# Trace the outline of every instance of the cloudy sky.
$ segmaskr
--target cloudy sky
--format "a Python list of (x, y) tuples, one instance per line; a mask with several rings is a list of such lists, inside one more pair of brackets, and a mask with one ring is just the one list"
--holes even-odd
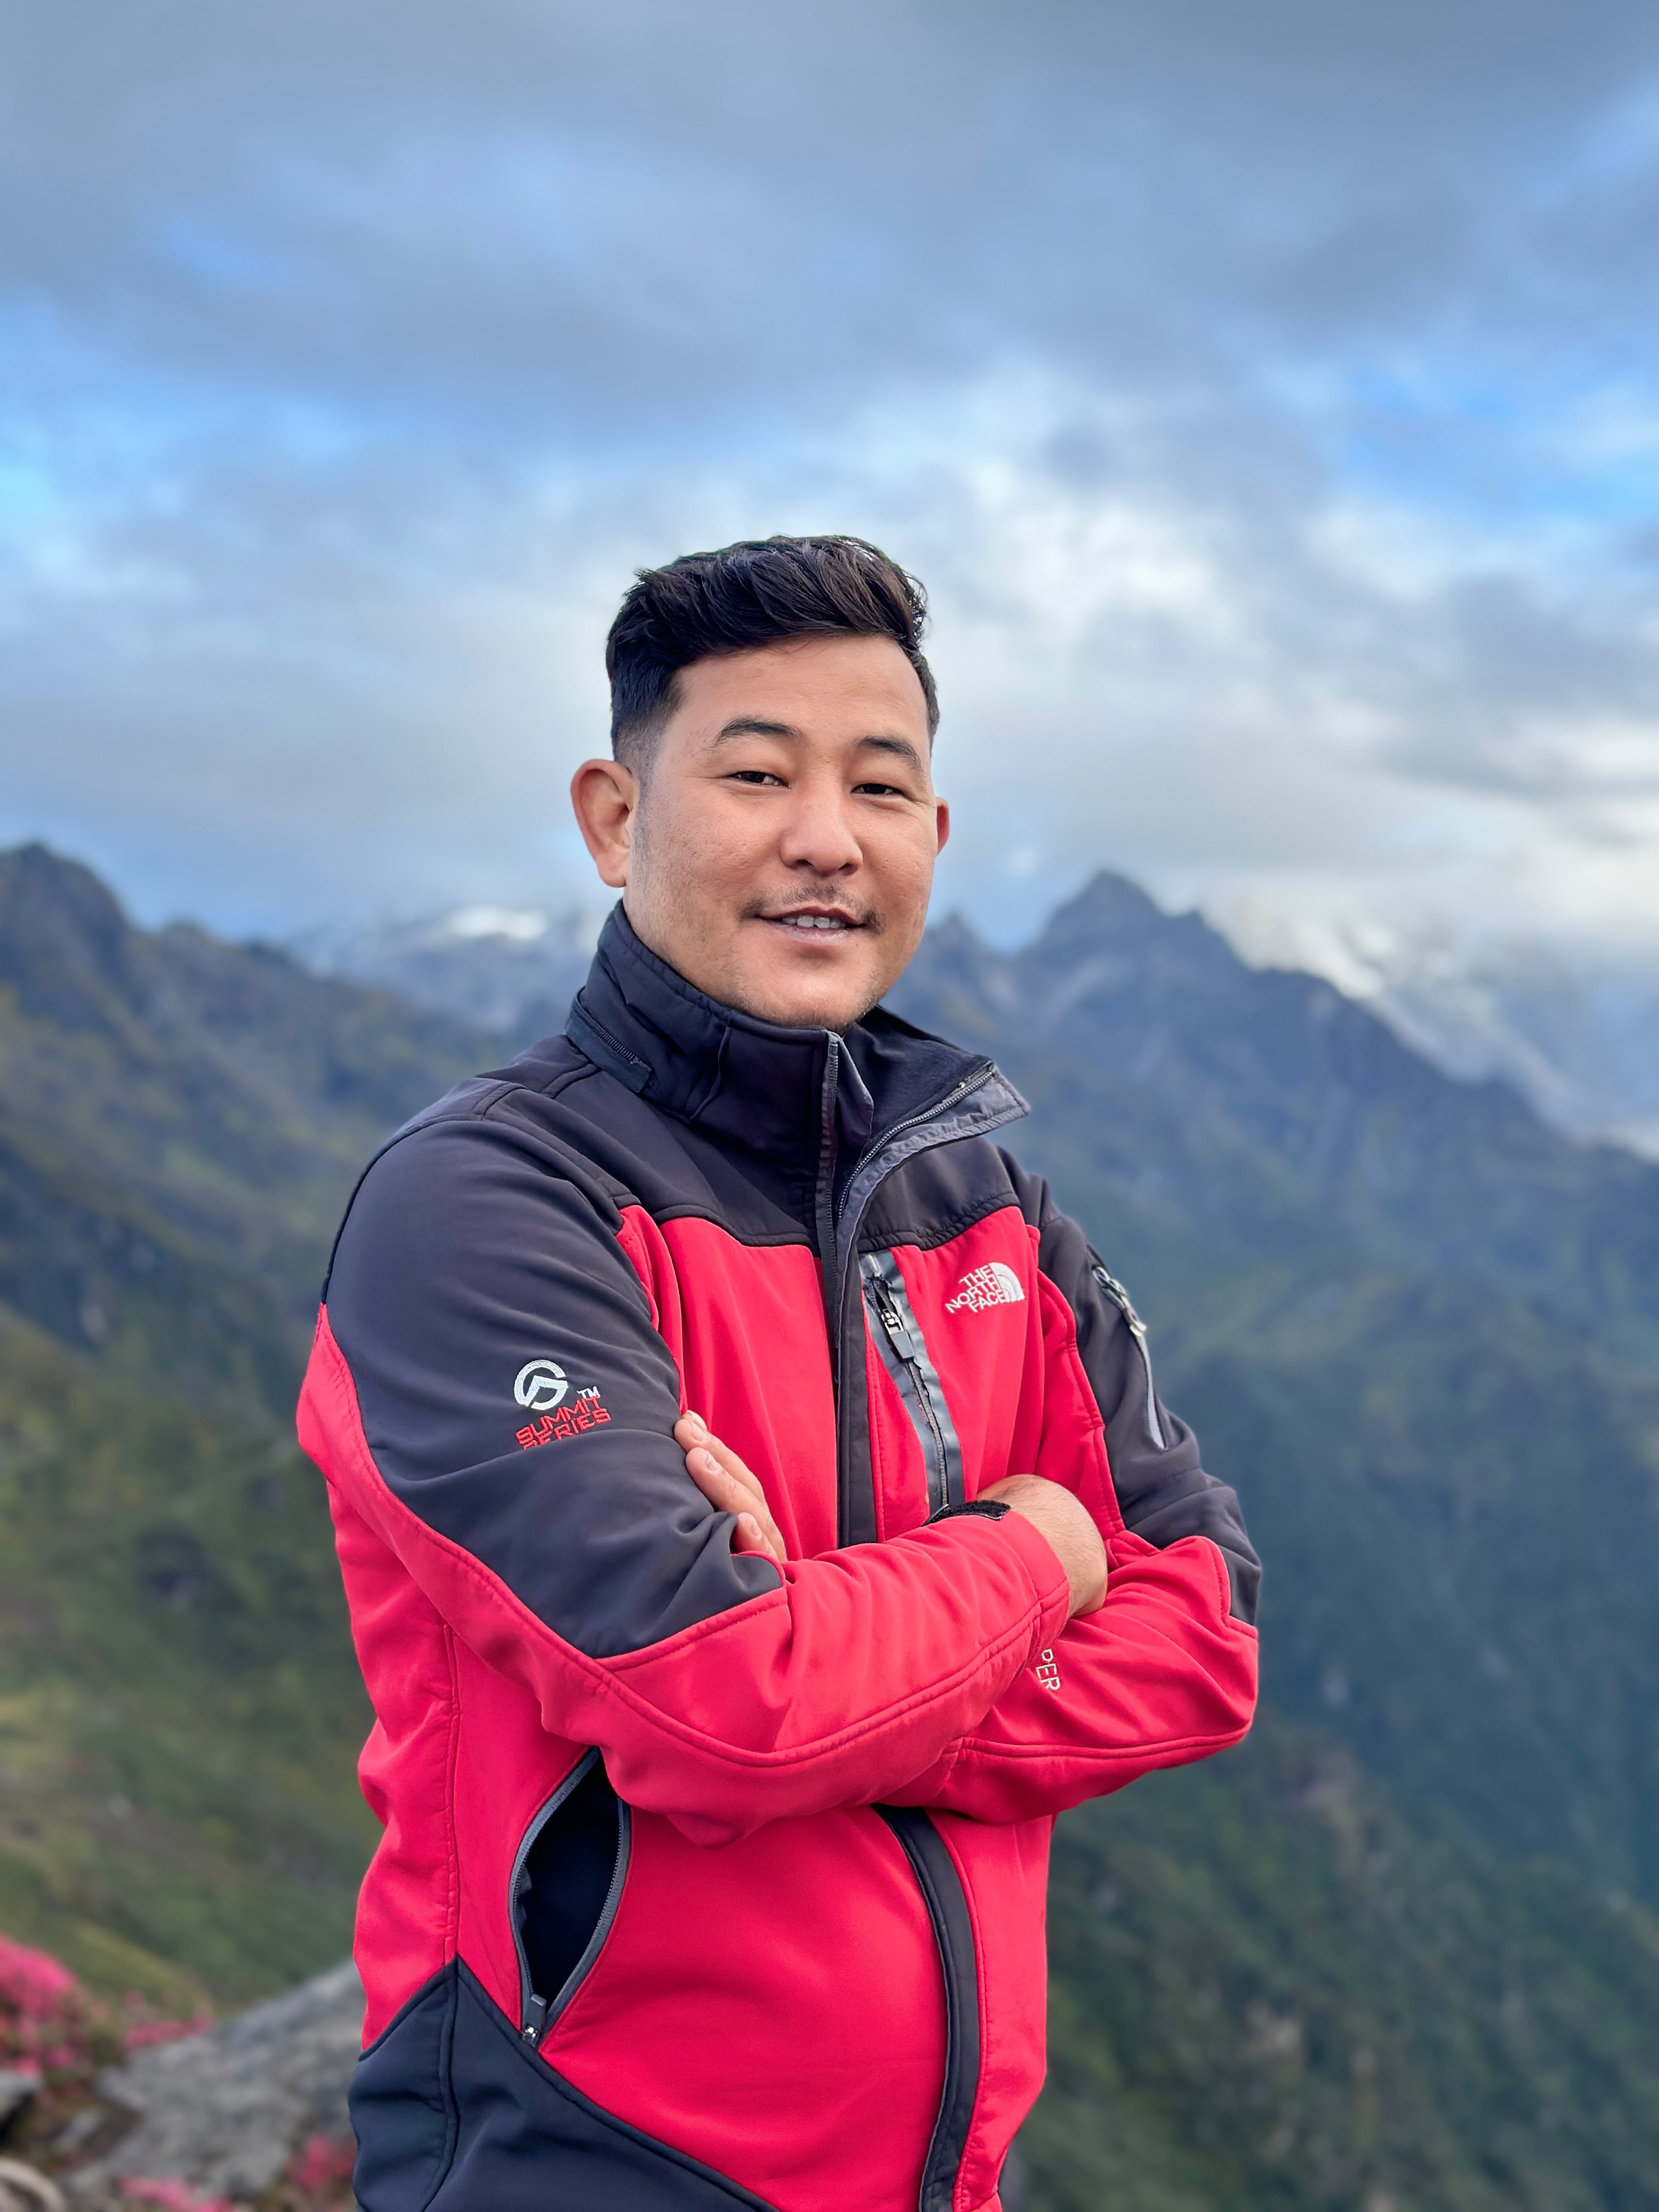
[(1270, 937), (1337, 915), (1444, 916), (1453, 926), (1659, 945), (1659, 14), (1624, 0), (884, 0), (819, 6), (563, 0), (0, 1), (0, 842), (38, 835), (101, 867), (146, 920), (186, 911), (240, 933), (487, 900), (566, 902), (589, 892), (562, 794), (571, 765), (603, 742), (602, 635), (634, 566), (744, 534), (831, 527), (870, 534), (920, 573), (933, 595), (943, 781), (959, 808), (945, 895), (1005, 938), (1102, 862)]

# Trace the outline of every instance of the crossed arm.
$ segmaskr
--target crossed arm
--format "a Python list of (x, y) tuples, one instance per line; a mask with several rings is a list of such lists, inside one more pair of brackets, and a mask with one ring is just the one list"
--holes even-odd
[[(1008, 1477), (979, 1493), (985, 1500), (1003, 1502), (1034, 1525), (1050, 1544), (1066, 1572), (1071, 1592), (1070, 1619), (1093, 1613), (1105, 1602), (1109, 1566), (1101, 1533), (1079, 1498), (1059, 1484), (1032, 1474)], [(786, 1556), (784, 1541), (769, 1507), (761, 1481), (737, 1454), (711, 1433), (699, 1414), (690, 1411), (675, 1424), (675, 1438), (685, 1453), (688, 1473), (712, 1506), (737, 1516), (733, 1551), (767, 1556), (781, 1566)]]
[[(1000, 1823), (1042, 1817), (1124, 1786), (1148, 1771), (1201, 1759), (1237, 1741), (1247, 1729), (1255, 1699), (1255, 1633), (1231, 1608), (1228, 1569), (1217, 1546), (1199, 1535), (1159, 1547), (1124, 1529), (1105, 1536), (1079, 1497), (1058, 1481), (1020, 1474), (979, 1493), (1005, 1501), (1042, 1534), (1065, 1567), (1072, 1594), (1066, 1632), (924, 1772), (887, 1795), (889, 1800)], [(782, 1561), (785, 1548), (757, 1477), (691, 1413), (674, 1428), (693, 1482), (716, 1509), (736, 1515), (733, 1548)]]

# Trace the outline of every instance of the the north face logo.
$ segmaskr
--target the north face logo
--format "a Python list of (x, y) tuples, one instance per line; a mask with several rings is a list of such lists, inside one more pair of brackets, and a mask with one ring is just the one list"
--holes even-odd
[(976, 1312), (995, 1306), (1024, 1302), (1024, 1292), (1013, 1269), (1002, 1261), (992, 1261), (974, 1270), (961, 1279), (958, 1295), (946, 1302), (945, 1311), (951, 1314), (963, 1309)]

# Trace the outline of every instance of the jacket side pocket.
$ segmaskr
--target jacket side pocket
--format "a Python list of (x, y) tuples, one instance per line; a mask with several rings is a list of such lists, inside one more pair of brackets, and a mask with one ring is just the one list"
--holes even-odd
[(619, 1903), (630, 1850), (629, 1811), (611, 1789), (598, 1751), (589, 1751), (538, 1814), (515, 1855), (510, 1906), (520, 1971), (521, 2034), (533, 2046), (539, 2043), (580, 1987), (605, 1942)]

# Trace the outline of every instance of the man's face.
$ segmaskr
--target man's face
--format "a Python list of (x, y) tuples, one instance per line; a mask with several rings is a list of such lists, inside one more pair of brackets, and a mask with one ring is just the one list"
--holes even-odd
[(577, 816), (604, 880), (622, 889), (629, 922), (650, 949), (711, 998), (777, 1024), (842, 1029), (871, 1009), (907, 965), (924, 928), (936, 856), (948, 833), (948, 809), (933, 790), (926, 703), (918, 678), (897, 645), (882, 637), (835, 637), (792, 641), (695, 663), (679, 672), (678, 707), (659, 734), (644, 783), (608, 760), (586, 763), (572, 786)]

